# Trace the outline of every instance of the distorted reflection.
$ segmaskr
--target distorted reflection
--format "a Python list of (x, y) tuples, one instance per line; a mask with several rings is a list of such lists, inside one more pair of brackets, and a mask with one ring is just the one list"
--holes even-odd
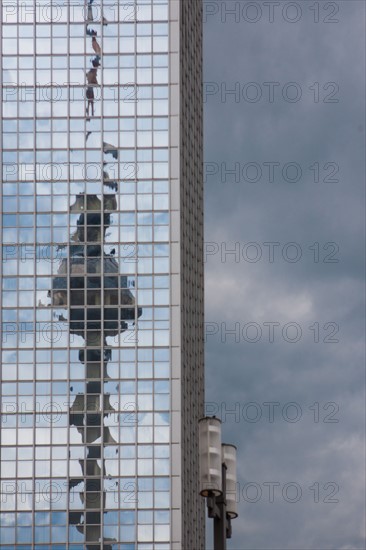
[[(79, 536), (71, 530), (70, 535), (73, 541), (84, 540), (87, 549), (95, 548), (95, 544), (103, 542), (103, 549), (112, 550), (112, 544), (119, 539), (114, 530), (107, 530), (102, 533), (102, 516), (106, 503), (105, 481), (106, 473), (104, 447), (118, 444), (112, 433), (112, 424), (104, 420), (116, 412), (111, 403), (108, 382), (107, 364), (111, 359), (111, 350), (107, 345), (106, 338), (117, 335), (127, 329), (127, 321), (134, 322), (142, 313), (142, 309), (136, 308), (134, 296), (127, 286), (127, 277), (119, 275), (119, 265), (114, 257), (115, 249), (108, 254), (104, 252), (105, 234), (111, 222), (111, 213), (117, 209), (116, 195), (108, 194), (101, 196), (79, 193), (70, 206), (70, 217), (76, 216), (76, 227), (70, 236), (69, 257), (63, 258), (52, 286), (52, 306), (65, 306), (69, 313), (69, 332), (82, 337), (86, 347), (79, 350), (79, 361), (84, 364), (86, 371), (86, 385), (74, 384), (70, 387), (70, 393), (75, 396), (69, 412), (69, 425), (75, 427), (85, 447), (81, 447), (77, 460), (80, 468), (79, 475), (69, 478), (69, 490), (77, 500), (69, 514), (69, 524), (76, 527)], [(91, 61), (92, 66), (86, 74), (88, 86), (86, 92), (87, 103), (85, 120), (90, 123), (89, 115), (94, 116), (94, 87), (98, 85), (97, 70), (101, 64), (102, 49), (96, 38), (97, 31), (86, 26), (86, 36), (91, 38), (91, 45), (96, 55)], [(117, 182), (110, 180), (105, 160), (102, 164), (103, 183), (116, 194), (118, 188)], [(104, 153), (118, 159), (118, 147), (103, 141)], [(88, 23), (94, 22), (92, 0), (88, 5)], [(86, 141), (95, 131), (92, 127), (86, 129)]]
[[(21, 488), (1, 501), (0, 545), (3, 550), (111, 550), (170, 550), (169, 514), (170, 426), (170, 292), (169, 143), (168, 30), (168, 0), (101, 0), (78, 0), (71, 5), (39, 6), (40, 20), (32, 20), (31, 3), (27, 2), (26, 21), (16, 18), (2, 26), (3, 50), (2, 80), (7, 99), (3, 104), (2, 141), (5, 176), (2, 183), (2, 322), (9, 327), (1, 354), (3, 402), (9, 409), (1, 426), (1, 469), (6, 486)], [(61, 488), (57, 498), (48, 498), (48, 487)], [(57, 409), (47, 416), (51, 399)], [(15, 334), (14, 322), (26, 330)], [(51, 338), (39, 338), (44, 327)], [(13, 406), (25, 413), (12, 413)], [(23, 90), (26, 100), (18, 99)]]

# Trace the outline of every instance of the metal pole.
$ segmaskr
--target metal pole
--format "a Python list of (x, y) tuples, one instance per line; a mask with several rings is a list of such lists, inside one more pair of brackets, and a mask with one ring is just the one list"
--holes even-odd
[(226, 508), (226, 473), (227, 467), (223, 462), (222, 467), (222, 495), (215, 498), (218, 511), (214, 518), (214, 550), (226, 550), (227, 527)]

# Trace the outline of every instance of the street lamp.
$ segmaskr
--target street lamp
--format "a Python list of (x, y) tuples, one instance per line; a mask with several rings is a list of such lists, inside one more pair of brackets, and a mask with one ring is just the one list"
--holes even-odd
[(199, 422), (199, 450), (200, 472), (200, 494), (207, 499), (208, 517), (214, 519), (214, 550), (226, 550), (226, 540), (232, 535), (231, 520), (238, 517), (236, 491), (237, 484), (236, 479), (236, 446), (221, 443), (221, 421), (215, 417), (204, 417)]

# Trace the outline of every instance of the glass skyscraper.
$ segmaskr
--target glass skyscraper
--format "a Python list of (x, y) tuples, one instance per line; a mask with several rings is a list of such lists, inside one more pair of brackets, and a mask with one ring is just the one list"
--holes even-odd
[(204, 550), (204, 513), (198, 486), (198, 419), (203, 416), (203, 302), (202, 65), (201, 0), (3, 0), (2, 9), (1, 224), (1, 473), (0, 550)]

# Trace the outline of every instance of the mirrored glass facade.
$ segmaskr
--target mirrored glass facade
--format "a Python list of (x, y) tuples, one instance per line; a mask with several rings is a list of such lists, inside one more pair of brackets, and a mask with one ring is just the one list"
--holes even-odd
[(1, 393), (2, 399), (0, 549), (5, 550), (166, 550), (204, 547), (202, 504), (198, 497), (197, 420), (203, 415), (202, 152), (201, 79), (201, 0), (144, 0), (6, 1), (2, 2), (1, 241)]

